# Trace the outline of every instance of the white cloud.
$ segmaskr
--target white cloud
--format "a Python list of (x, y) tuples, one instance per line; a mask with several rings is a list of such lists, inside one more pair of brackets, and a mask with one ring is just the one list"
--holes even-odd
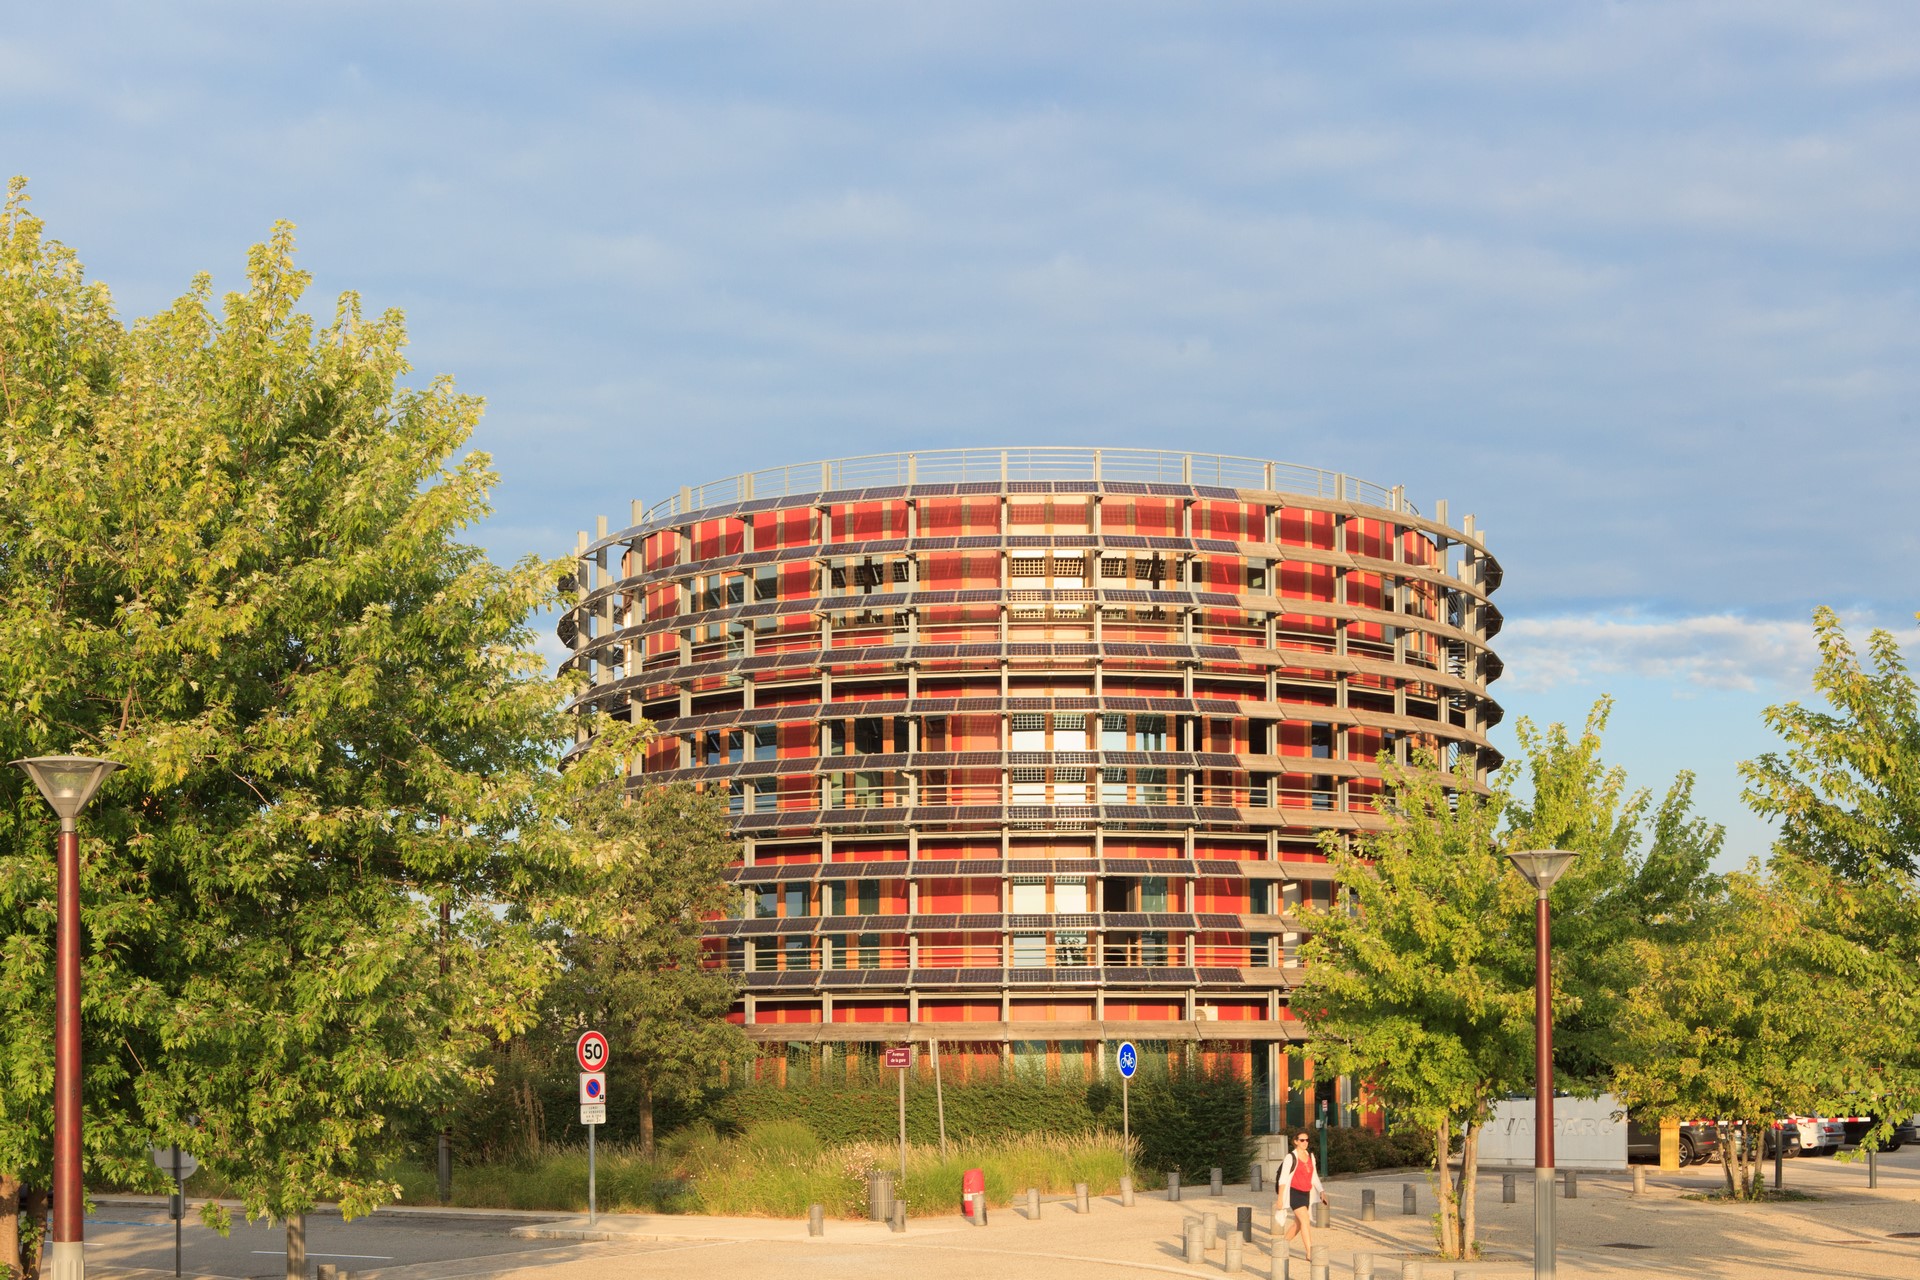
[[(1522, 693), (1546, 690), (1562, 684), (1592, 682), (1619, 675), (1668, 681), (1680, 688), (1754, 691), (1770, 687), (1795, 690), (1805, 687), (1818, 658), (1810, 621), (1753, 619), (1727, 613), (1664, 619), (1625, 612), (1520, 619), (1507, 624), (1495, 644), (1508, 669), (1501, 686)], [(1910, 652), (1920, 643), (1920, 627), (1881, 619), (1869, 614), (1842, 614), (1850, 639), (1862, 650), (1870, 628), (1887, 627)]]

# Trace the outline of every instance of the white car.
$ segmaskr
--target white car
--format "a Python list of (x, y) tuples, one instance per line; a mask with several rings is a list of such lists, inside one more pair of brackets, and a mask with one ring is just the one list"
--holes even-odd
[(1842, 1120), (1834, 1118), (1792, 1117), (1792, 1121), (1797, 1124), (1800, 1135), (1800, 1155), (1817, 1155), (1831, 1154), (1840, 1150), (1845, 1140), (1845, 1126)]

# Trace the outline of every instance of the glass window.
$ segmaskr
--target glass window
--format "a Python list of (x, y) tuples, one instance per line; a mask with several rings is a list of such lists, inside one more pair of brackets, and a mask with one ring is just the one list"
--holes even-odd
[(1056, 965), (1063, 967), (1084, 967), (1087, 963), (1087, 935), (1083, 933), (1060, 933), (1055, 937)]
[(778, 569), (774, 566), (763, 566), (755, 570), (753, 593), (755, 601), (765, 601), (778, 599)]
[(1333, 745), (1333, 730), (1331, 724), (1321, 723), (1313, 723), (1310, 728), (1311, 758), (1322, 759), (1331, 758)]
[(1122, 768), (1103, 768), (1101, 772), (1100, 802), (1106, 804), (1123, 804), (1127, 802), (1127, 789), (1126, 770)]
[(1168, 882), (1165, 876), (1148, 876), (1141, 879), (1141, 910), (1145, 912), (1163, 912), (1168, 910)]
[(880, 967), (880, 935), (867, 934), (860, 936), (858, 949), (859, 969), (874, 969)]
[(1032, 713), (1017, 713), (1010, 717), (1011, 740), (1009, 749), (1017, 751), (1042, 751), (1046, 749), (1045, 719), (1043, 715)]
[(879, 771), (859, 771), (854, 776), (854, 807), (864, 808), (871, 807), (880, 807), (884, 798), (884, 773)]
[(1123, 751), (1128, 749), (1127, 721), (1125, 714), (1107, 713), (1101, 716), (1101, 733), (1099, 749), (1109, 751)]
[(791, 917), (803, 917), (809, 914), (807, 886), (803, 883), (788, 885), (785, 890), (786, 916)]
[(883, 721), (878, 717), (860, 718), (854, 721), (854, 749), (856, 754), (878, 754), (885, 751), (883, 740)]
[(755, 782), (753, 811), (757, 813), (774, 812), (778, 810), (778, 783), (775, 779), (764, 778)]
[(1139, 715), (1136, 720), (1137, 745), (1135, 749), (1143, 751), (1166, 751), (1166, 718), (1162, 714)]
[(1046, 968), (1046, 940), (1044, 934), (1013, 934), (1012, 943), (1012, 968)]
[(878, 881), (865, 880), (858, 882), (857, 900), (859, 914), (867, 915), (878, 914), (880, 910), (880, 886)]
[(1168, 803), (1167, 795), (1166, 772), (1165, 768), (1146, 768), (1137, 771), (1138, 789), (1138, 803), (1152, 805), (1163, 805)]
[(825, 914), (839, 916), (847, 914), (846, 909), (847, 889), (844, 881), (828, 881), (823, 886), (825, 897)]
[(741, 730), (732, 730), (727, 735), (727, 764), (737, 764), (743, 762), (745, 758), (745, 733)]
[(1168, 963), (1168, 953), (1167, 934), (1163, 932), (1147, 932), (1141, 934), (1141, 965), (1148, 967), (1165, 967)]
[(1056, 913), (1085, 913), (1088, 909), (1088, 887), (1085, 877), (1058, 877), (1054, 884), (1054, 909)]
[(728, 813), (733, 814), (742, 814), (745, 810), (745, 783), (740, 780), (733, 780), (728, 783)]
[(1012, 886), (1011, 912), (1018, 914), (1037, 914), (1046, 912), (1046, 895), (1045, 878), (1040, 876), (1014, 876)]
[(778, 726), (768, 725), (754, 727), (753, 734), (753, 758), (757, 761), (770, 761), (778, 758)]
[(754, 915), (758, 918), (769, 918), (777, 915), (778, 892), (775, 887), (767, 886), (756, 889)]
[(804, 970), (810, 968), (809, 955), (809, 939), (804, 936), (790, 936), (784, 940), (785, 946), (785, 968), (789, 970)]

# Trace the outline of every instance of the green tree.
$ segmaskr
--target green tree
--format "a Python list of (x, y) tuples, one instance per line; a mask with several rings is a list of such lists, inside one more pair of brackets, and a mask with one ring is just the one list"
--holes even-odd
[[(491, 477), (484, 455), (457, 456), (482, 408), (443, 379), (410, 389), (398, 313), (367, 319), (350, 293), (323, 329), (296, 311), (305, 284), (285, 225), (249, 255), (247, 287), (216, 304), (204, 277), (168, 311), (124, 329), (68, 249), (46, 239), (16, 179), (0, 227), (0, 385), (7, 464), (0, 472), (0, 746), (7, 757), (77, 750), (126, 762), (88, 811), (83, 876), (88, 1168), (121, 1180), (142, 1176), (146, 1141), (180, 1141), (238, 1192), (249, 1214), (295, 1215), (324, 1198), (357, 1215), (393, 1198), (394, 1115), (453, 1090), (473, 1073), (477, 1045), (529, 1026), (558, 957), (542, 928), (572, 912), (585, 883), (618, 858), (561, 818), (597, 790), (617, 789), (641, 726), (598, 723), (595, 747), (564, 774), (554, 766), (577, 728), (563, 708), (574, 682), (545, 678), (525, 620), (558, 600), (561, 565), (530, 560), (502, 570), (458, 535), (484, 514)], [(10, 770), (0, 788), (0, 1173), (33, 1186), (49, 1162), (51, 818)], [(452, 940), (440, 947), (438, 906), (453, 907)]]
[(1832, 948), (1821, 960), (1846, 977), (1847, 995), (1865, 999), (1870, 1015), (1848, 1025), (1848, 1034), (1821, 1063), (1808, 1065), (1837, 1107), (1869, 1111), (1881, 1120), (1870, 1140), (1884, 1142), (1893, 1124), (1920, 1110), (1920, 1049), (1912, 1030), (1920, 1024), (1920, 693), (1891, 632), (1872, 630), (1863, 662), (1832, 609), (1820, 608), (1813, 617), (1820, 658), (1811, 681), (1829, 706), (1824, 712), (1792, 702), (1767, 709), (1765, 721), (1785, 741), (1785, 749), (1742, 764), (1746, 801), (1757, 813), (1780, 823), (1770, 868), (1783, 882), (1815, 886), (1811, 928)]
[[(1722, 830), (1691, 815), (1691, 775), (1681, 775), (1656, 807), (1649, 791), (1628, 791), (1624, 774), (1601, 759), (1602, 735), (1612, 703), (1602, 699), (1577, 738), (1558, 723), (1540, 731), (1524, 718), (1517, 725), (1522, 754), (1496, 777), (1490, 796), (1477, 795), (1466, 775), (1449, 778), (1428, 768), (1401, 770), (1385, 758), (1393, 823), (1350, 847), (1335, 837), (1327, 846), (1352, 903), (1315, 918), (1306, 985), (1291, 1002), (1311, 1030), (1307, 1053), (1338, 1071), (1357, 1073), (1386, 1104), (1433, 1135), (1442, 1253), (1458, 1258), (1474, 1251), (1477, 1222), (1473, 1192), (1480, 1131), (1494, 1099), (1534, 1088), (1534, 894), (1504, 856), (1511, 849), (1562, 847), (1579, 855), (1552, 891), (1556, 1087), (1595, 1094), (1607, 1087), (1621, 1046), (1623, 1005), (1639, 974), (1636, 947), (1643, 942), (1677, 943), (1699, 927), (1699, 909), (1718, 884), (1709, 867), (1721, 844)], [(1458, 1134), (1464, 1163), (1457, 1184), (1447, 1172), (1447, 1152)]]
[(571, 933), (565, 945), (566, 975), (549, 997), (550, 1023), (572, 1032), (594, 1025), (608, 1033), (611, 1051), (610, 1096), (629, 1093), (639, 1110), (641, 1150), (650, 1158), (655, 1148), (655, 1106), (664, 1100), (691, 1102), (721, 1087), (726, 1066), (740, 1061), (749, 1049), (744, 1032), (727, 1019), (738, 987), (722, 956), (702, 944), (703, 922), (737, 903), (737, 889), (724, 878), (739, 849), (728, 833), (726, 797), (677, 784), (645, 790), (626, 802), (595, 796), (577, 820), (603, 840), (621, 835), (632, 841), (639, 854), (618, 864), (597, 891), (593, 920)]
[[(1305, 949), (1306, 979), (1290, 1002), (1310, 1031), (1305, 1050), (1320, 1068), (1360, 1075), (1374, 1096), (1432, 1137), (1438, 1194), (1440, 1252), (1451, 1259), (1472, 1255), (1477, 1235), (1475, 1191), (1479, 1135), (1492, 1102), (1530, 1079), (1532, 1046), (1531, 942), (1515, 923), (1528, 914), (1529, 894), (1500, 853), (1496, 831), (1505, 796), (1474, 793), (1466, 772), (1450, 779), (1425, 767), (1402, 770), (1383, 757), (1391, 788), (1394, 822), (1353, 846), (1331, 839), (1325, 847), (1350, 900), (1316, 916)], [(1457, 1183), (1449, 1176), (1448, 1157), (1455, 1134), (1464, 1134), (1462, 1173)]]

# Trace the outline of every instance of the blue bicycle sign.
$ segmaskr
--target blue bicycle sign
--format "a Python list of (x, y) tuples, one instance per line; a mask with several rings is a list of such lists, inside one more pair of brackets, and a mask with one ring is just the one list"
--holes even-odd
[(1119, 1047), (1117, 1054), (1118, 1069), (1123, 1079), (1130, 1079), (1137, 1071), (1137, 1050), (1132, 1042), (1123, 1042)]

